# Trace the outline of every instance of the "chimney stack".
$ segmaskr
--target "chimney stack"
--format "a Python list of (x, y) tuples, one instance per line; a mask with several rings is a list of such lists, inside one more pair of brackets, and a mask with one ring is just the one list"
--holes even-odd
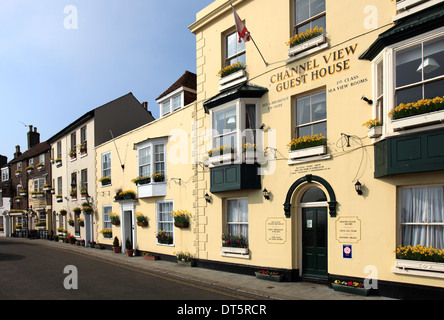
[(142, 107), (146, 110), (148, 111), (148, 108), (147, 110), (148, 106), (148, 102), (142, 102)]
[(14, 154), (14, 158), (17, 158), (22, 154), (20, 150), (20, 146), (18, 144), (16, 147), (16, 152)]
[(37, 131), (37, 128), (34, 128), (34, 131), (32, 125), (29, 126), (28, 139), (28, 150), (40, 143), (40, 135)]

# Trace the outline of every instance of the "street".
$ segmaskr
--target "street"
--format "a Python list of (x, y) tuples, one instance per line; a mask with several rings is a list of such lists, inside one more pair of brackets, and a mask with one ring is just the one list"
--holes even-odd
[(108, 261), (98, 259), (93, 256), (84, 255), (68, 251), (31, 244), (33, 242), (6, 240), (0, 238), (0, 276), (1, 280), (0, 293), (0, 300), (225, 300), (252, 299), (236, 293), (223, 292), (217, 289), (198, 285), (175, 279), (170, 279), (165, 275), (158, 275)]

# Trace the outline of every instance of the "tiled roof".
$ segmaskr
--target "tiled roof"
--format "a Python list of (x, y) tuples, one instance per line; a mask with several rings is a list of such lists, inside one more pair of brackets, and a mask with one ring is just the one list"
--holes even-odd
[(157, 100), (161, 99), (161, 98), (166, 96), (172, 92), (182, 87), (190, 88), (191, 89), (196, 90), (197, 84), (196, 78), (196, 74), (193, 73), (189, 71), (186, 71), (180, 78), (156, 99)]
[(11, 160), (9, 163), (14, 163), (28, 159), (46, 152), (51, 149), (50, 148), (50, 144), (46, 141), (38, 144), (23, 153), (18, 157)]

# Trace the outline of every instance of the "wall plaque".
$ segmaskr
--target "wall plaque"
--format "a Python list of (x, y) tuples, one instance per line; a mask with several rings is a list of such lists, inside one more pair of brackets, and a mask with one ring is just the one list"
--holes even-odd
[(361, 221), (356, 217), (340, 217), (336, 222), (336, 239), (341, 243), (357, 243), (361, 238)]
[(268, 218), (266, 221), (265, 231), (266, 233), (266, 239), (269, 244), (284, 244), (286, 241), (286, 220), (283, 218)]

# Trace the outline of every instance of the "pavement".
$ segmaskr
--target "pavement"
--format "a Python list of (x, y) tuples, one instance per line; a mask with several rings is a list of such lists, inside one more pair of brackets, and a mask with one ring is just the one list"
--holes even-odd
[(185, 283), (191, 283), (205, 287), (210, 287), (216, 290), (231, 291), (235, 294), (244, 295), (252, 295), (253, 300), (255, 295), (257, 299), (284, 300), (395, 300), (390, 298), (369, 295), (365, 297), (341, 292), (337, 292), (325, 285), (303, 282), (274, 282), (265, 280), (257, 279), (253, 276), (232, 273), (196, 267), (193, 268), (181, 266), (176, 263), (162, 260), (147, 260), (140, 256), (129, 257), (124, 253), (117, 254), (110, 250), (101, 250), (93, 248), (79, 246), (58, 242), (40, 239), (12, 238), (2, 238), (11, 241), (20, 241), (71, 252), (78, 254), (86, 255), (130, 268), (140, 270), (151, 275), (172, 278)]

